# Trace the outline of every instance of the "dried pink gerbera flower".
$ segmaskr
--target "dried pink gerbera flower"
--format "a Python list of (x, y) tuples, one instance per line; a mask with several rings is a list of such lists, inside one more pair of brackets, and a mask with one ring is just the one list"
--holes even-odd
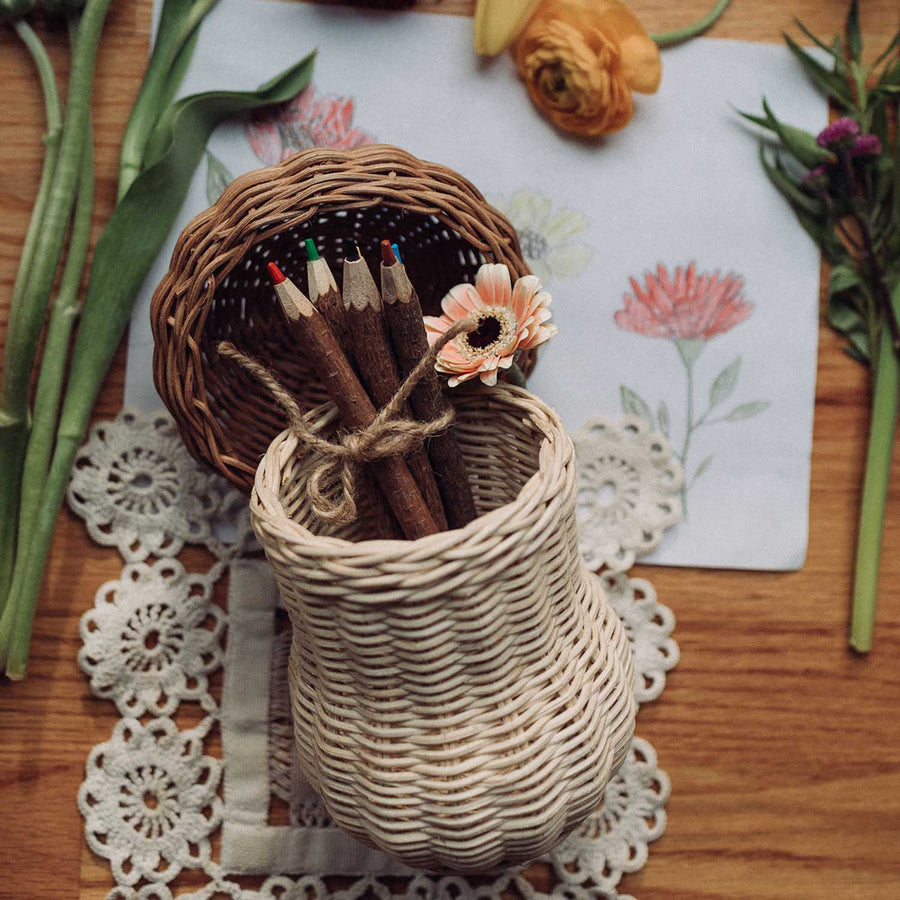
[(512, 286), (508, 266), (501, 264), (484, 264), (477, 272), (475, 286), (465, 283), (454, 286), (442, 300), (443, 315), (439, 317), (424, 316), (429, 343), (433, 344), (457, 321), (472, 318), (479, 324), (473, 331), (459, 335), (444, 347), (436, 361), (436, 369), (450, 376), (448, 384), (452, 387), (478, 376), (487, 386), (496, 384), (499, 369), (509, 368), (513, 364), (516, 351), (534, 348), (557, 334), (557, 327), (549, 322), (551, 297), (543, 290), (538, 277), (531, 275), (520, 278)]

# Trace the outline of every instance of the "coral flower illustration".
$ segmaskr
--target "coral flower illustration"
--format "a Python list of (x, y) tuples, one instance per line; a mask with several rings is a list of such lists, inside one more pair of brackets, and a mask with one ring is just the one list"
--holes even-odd
[(477, 272), (475, 285), (464, 283), (452, 288), (442, 301), (443, 316), (438, 317), (424, 316), (429, 343), (433, 344), (457, 321), (473, 317), (479, 323), (474, 331), (459, 335), (443, 348), (436, 363), (437, 370), (450, 375), (449, 386), (454, 387), (477, 376), (487, 385), (496, 385), (499, 369), (508, 369), (513, 365), (517, 351), (536, 347), (556, 335), (557, 327), (549, 322), (551, 297), (543, 290), (539, 279), (533, 275), (521, 277), (512, 286), (508, 266), (501, 264), (484, 264)]
[[(614, 312), (615, 323), (621, 329), (652, 337), (669, 339), (674, 342), (686, 372), (687, 384), (687, 406), (682, 449), (679, 455), (683, 467), (688, 473), (688, 456), (693, 435), (701, 427), (723, 422), (735, 422), (753, 417), (769, 407), (769, 401), (754, 401), (739, 405), (723, 416), (713, 414), (736, 388), (742, 359), (740, 355), (717, 374), (710, 388), (708, 406), (702, 414), (695, 413), (694, 365), (707, 342), (732, 329), (747, 319), (754, 310), (754, 304), (744, 299), (742, 278), (734, 274), (699, 274), (694, 262), (685, 267), (677, 266), (672, 277), (664, 265), (659, 264), (655, 274), (646, 273), (643, 285), (634, 278), (629, 279), (632, 291), (623, 295), (624, 308)], [(644, 419), (652, 429), (657, 427), (669, 437), (670, 417), (665, 401), (659, 404), (655, 421), (649, 406), (635, 391), (622, 384), (621, 393), (623, 409)], [(688, 490), (710, 467), (714, 456), (708, 455), (696, 468), (682, 488), (682, 502), (686, 517)]]
[(753, 310), (753, 304), (743, 299), (741, 279), (731, 273), (723, 277), (718, 273), (697, 276), (696, 266), (693, 262), (686, 267), (677, 267), (672, 279), (664, 265), (659, 265), (656, 274), (646, 274), (643, 288), (635, 278), (629, 278), (633, 293), (624, 295), (625, 309), (615, 312), (615, 322), (620, 328), (653, 337), (663, 337), (678, 340), (708, 340), (729, 330), (747, 318)]
[(353, 126), (354, 98), (317, 94), (314, 86), (309, 86), (290, 101), (272, 109), (264, 109), (253, 114), (245, 129), (247, 138), (255, 154), (268, 165), (273, 165), (301, 150), (316, 147), (352, 149), (375, 141), (371, 135)]

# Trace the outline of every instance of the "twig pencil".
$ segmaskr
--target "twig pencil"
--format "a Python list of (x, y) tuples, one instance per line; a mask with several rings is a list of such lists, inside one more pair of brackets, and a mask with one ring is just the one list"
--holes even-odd
[[(277, 295), (286, 316), (292, 323), (303, 352), (307, 354), (322, 383), (334, 402), (344, 425), (354, 429), (365, 429), (375, 420), (376, 410), (324, 319), (305, 295), (283, 275), (273, 262), (268, 267)], [(437, 527), (404, 460), (397, 457), (388, 457), (369, 463), (406, 537), (414, 539), (436, 533)]]
[[(320, 256), (313, 240), (306, 238), (305, 242), (309, 298), (325, 319), (352, 365), (352, 353), (349, 348), (343, 302), (332, 272), (326, 260)], [(378, 537), (389, 539), (402, 536), (402, 531), (390, 511), (389, 505), (368, 469), (361, 469), (359, 492), (367, 497), (373, 515), (372, 526)]]
[(327, 261), (320, 256), (314, 242), (308, 238), (304, 241), (307, 257), (307, 270), (309, 298), (325, 319), (342, 348), (347, 352), (347, 335), (343, 304), (337, 285)]
[[(402, 378), (406, 377), (428, 351), (429, 346), (424, 326), (420, 302), (403, 266), (398, 262), (388, 241), (382, 241), (381, 283), (384, 314), (393, 343)], [(452, 427), (430, 439), (427, 451), (431, 461), (450, 526), (454, 528), (462, 527), (478, 516), (456, 435)], [(430, 421), (444, 414), (450, 407), (444, 396), (437, 373), (433, 371), (420, 381), (410, 396), (410, 403), (417, 418), (421, 421)]]
[[(357, 259), (345, 259), (343, 270), (343, 303), (349, 343), (362, 381), (377, 409), (387, 405), (400, 388), (400, 378), (384, 319), (380, 294), (366, 262), (360, 255)], [(448, 524), (439, 488), (425, 449), (421, 448), (408, 455), (407, 462), (439, 530), (446, 530)]]

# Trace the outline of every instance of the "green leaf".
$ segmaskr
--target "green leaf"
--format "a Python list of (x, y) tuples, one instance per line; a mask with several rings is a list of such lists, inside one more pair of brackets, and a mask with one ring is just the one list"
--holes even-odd
[(821, 200), (806, 193), (787, 173), (776, 156), (774, 163), (770, 163), (766, 158), (764, 149), (761, 144), (760, 151), (761, 163), (773, 184), (791, 204), (795, 209), (799, 208), (811, 216), (818, 218), (822, 217), (824, 213), (824, 206)]
[(211, 207), (229, 184), (233, 181), (234, 177), (221, 160), (210, 151), (206, 152), (208, 166), (207, 170), (206, 187), (207, 201)]
[(754, 401), (739, 405), (729, 412), (725, 419), (731, 422), (748, 419), (757, 415), (768, 409), (771, 404), (771, 401)]
[(661, 401), (658, 407), (657, 414), (657, 419), (660, 430), (667, 438), (670, 433), (670, 418), (668, 408), (665, 401)]
[(734, 361), (724, 368), (714, 380), (710, 389), (710, 408), (714, 408), (729, 396), (734, 390), (737, 384), (742, 359), (739, 355)]
[(140, 287), (176, 219), (210, 134), (220, 122), (240, 112), (269, 104), (285, 102), (307, 86), (311, 77), (315, 54), (311, 54), (254, 92), (216, 91), (189, 96), (175, 104), (176, 112), (171, 118), (168, 145), (160, 149), (157, 162), (140, 174), (117, 206), (96, 246), (80, 326), (74, 347), (67, 394), (60, 421), (60, 435), (82, 435), (99, 387), (111, 362)]
[(843, 58), (841, 52), (840, 38), (836, 38), (832, 45), (828, 45), (810, 31), (800, 20), (795, 18), (794, 22), (805, 35), (834, 59), (836, 65), (843, 63)]
[(846, 334), (850, 343), (843, 348), (845, 353), (857, 362), (868, 364), (871, 359), (871, 353), (869, 337), (867, 332), (863, 331), (856, 331)]
[(845, 263), (832, 266), (829, 282), (829, 292), (831, 296), (860, 286), (862, 282), (860, 277), (852, 265)]
[(764, 97), (762, 104), (765, 112), (771, 122), (771, 126), (781, 139), (785, 146), (796, 158), (803, 165), (811, 168), (824, 163), (836, 163), (836, 157), (832, 152), (817, 145), (815, 136), (801, 129), (780, 122), (774, 114)]
[(853, 109), (854, 101), (846, 81), (837, 73), (826, 68), (812, 56), (799, 47), (789, 35), (785, 34), (784, 39), (789, 49), (802, 66), (812, 80), (831, 97), (846, 109)]
[(648, 405), (636, 392), (624, 385), (620, 385), (620, 392), (622, 408), (625, 414), (635, 415), (641, 418), (647, 425), (650, 431), (654, 430), (654, 425), (652, 415)]
[[(884, 50), (876, 59), (872, 65), (872, 69), (875, 69), (897, 49), (900, 48), (900, 32), (899, 30)], [(881, 76), (884, 77), (884, 72)]]
[(707, 472), (713, 461), (715, 455), (709, 455), (704, 458), (695, 471), (691, 479), (691, 485), (695, 482)]
[(120, 169), (119, 200), (124, 196), (134, 179), (147, 166), (146, 145), (159, 118), (164, 115), (181, 84), (197, 43), (199, 27), (206, 15), (219, 0), (163, 0), (159, 23), (150, 59), (129, 117), (120, 151)]
[(851, 0), (851, 2), (846, 21), (845, 29), (850, 57), (855, 61), (860, 61), (862, 53), (862, 41), (859, 24), (858, 9), (857, 0)]

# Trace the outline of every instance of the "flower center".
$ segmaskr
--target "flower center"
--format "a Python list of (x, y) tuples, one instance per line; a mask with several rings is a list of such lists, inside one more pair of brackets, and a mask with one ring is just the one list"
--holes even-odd
[(516, 331), (516, 321), (511, 311), (502, 307), (488, 307), (473, 314), (478, 322), (477, 328), (467, 334), (461, 334), (456, 339), (457, 347), (463, 355), (470, 359), (481, 358), (500, 353), (506, 348), (515, 337)]
[(470, 346), (476, 349), (483, 349), (494, 343), (500, 335), (502, 328), (501, 323), (494, 317), (485, 317), (476, 329), (468, 334), (468, 341)]

